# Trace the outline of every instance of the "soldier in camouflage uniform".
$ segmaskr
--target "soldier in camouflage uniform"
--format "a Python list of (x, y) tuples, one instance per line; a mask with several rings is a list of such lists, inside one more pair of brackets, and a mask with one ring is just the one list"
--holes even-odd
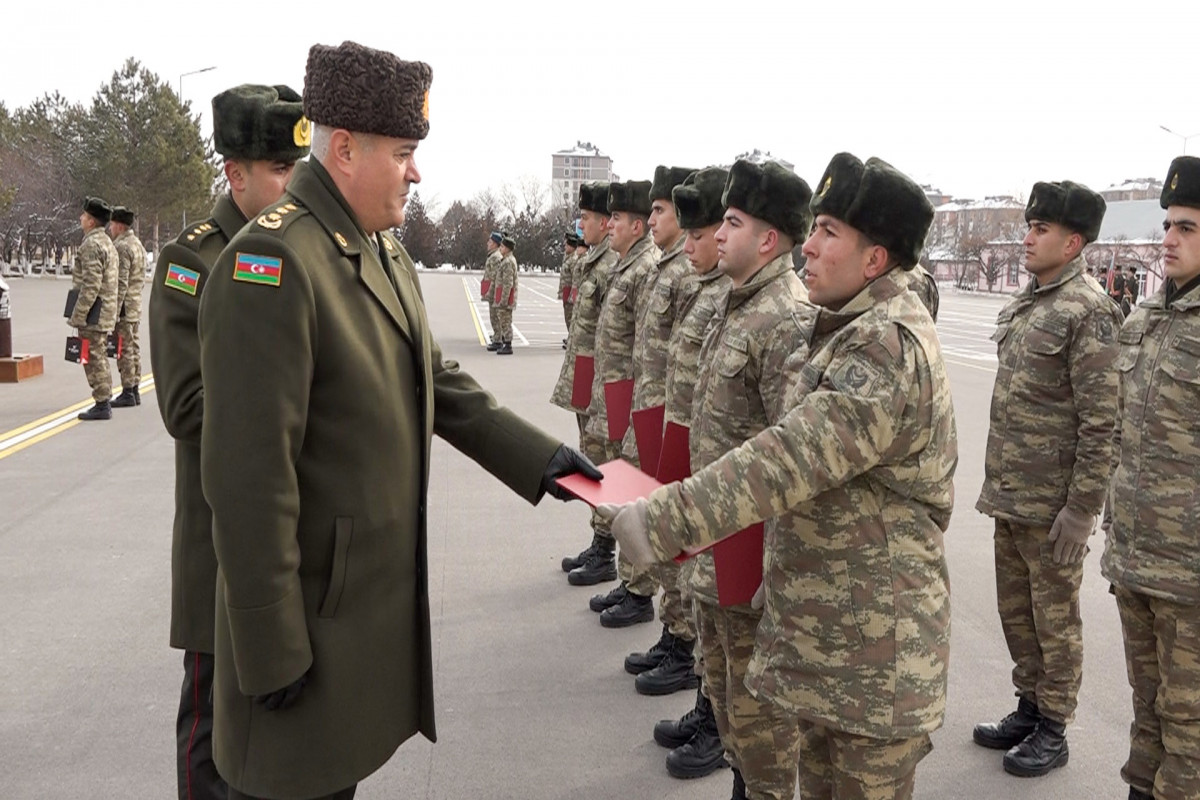
[(513, 355), (512, 342), (512, 320), (516, 304), (518, 267), (514, 254), (515, 242), (511, 237), (503, 236), (499, 252), (503, 255), (495, 273), (495, 286), (493, 290), (493, 303), (500, 346), (495, 352), (499, 355)]
[(940, 294), (936, 280), (922, 265), (918, 264), (909, 272), (911, 288), (918, 296), (929, 312), (932, 319), (936, 324), (940, 303)]
[(995, 334), (999, 363), (992, 400), (983, 490), (975, 508), (993, 518), (998, 607), (1005, 637), (1014, 665), (1012, 677), (1018, 699), (1018, 709), (999, 722), (976, 725), (973, 735), (976, 744), (1006, 751), (1003, 768), (1018, 776), (1038, 776), (1066, 763), (1070, 755), (1064, 731), (1075, 712), (1083, 662), (1079, 592), (1088, 540), (1102, 507), (1112, 468), (1111, 438), (1117, 407), (1117, 335), (1123, 318), (1095, 281), (1086, 275), (1082, 249), (1097, 237), (1106, 207), (1102, 197), (1083, 186), (1068, 182), (1034, 184), (1026, 210), (1025, 267), (1033, 277), (1000, 313)]
[[(104, 229), (111, 217), (111, 207), (100, 198), (89, 197), (85, 199), (79, 220), (85, 236), (76, 254), (72, 275), (73, 289), (78, 291), (76, 303), (67, 321), (71, 327), (78, 329), (80, 337), (88, 342), (89, 356), (84, 368), (95, 405), (77, 415), (80, 420), (111, 420), (112, 381), (106, 353), (107, 335), (113, 331), (117, 316), (118, 253)], [(100, 304), (98, 321), (89, 324), (87, 317), (96, 303)]]
[[(609, 273), (620, 257), (610, 246), (608, 202), (609, 183), (593, 182), (581, 185), (579, 201), (581, 212), (580, 225), (584, 241), (589, 249), (579, 262), (575, 271), (576, 299), (568, 341), (568, 349), (551, 398), (553, 404), (575, 413), (580, 432), (580, 449), (589, 459), (598, 464), (607, 460), (606, 435), (591, 435), (587, 425), (590, 401), (590, 387), (585, 392), (588, 398), (583, 405), (574, 405), (572, 399), (577, 359), (594, 359), (596, 332), (603, 300), (607, 292)], [(574, 586), (580, 578), (572, 578), (571, 573), (581, 568), (590, 560), (596, 560), (602, 568), (605, 561), (610, 561), (615, 548), (608, 522), (593, 512), (591, 524), (594, 531), (591, 544), (577, 555), (564, 557), (561, 566)]]
[(488, 253), (481, 277), (481, 298), (488, 306), (490, 328), (491, 332), (490, 341), (486, 346), (487, 350), (494, 352), (500, 349), (502, 345), (498, 331), (498, 322), (494, 298), (494, 293), (498, 270), (503, 257), (500, 247), (504, 235), (498, 231), (493, 231), (489, 236), (486, 245)]
[[(932, 749), (929, 734), (942, 724), (945, 706), (950, 620), (948, 573), (941, 539), (951, 516), (957, 446), (950, 389), (932, 319), (896, 268), (911, 268), (918, 259), (934, 211), (916, 183), (877, 158), (865, 164), (845, 152), (832, 158), (812, 204), (817, 224), (803, 247), (810, 300), (821, 307), (809, 338), (809, 351), (784, 365), (792, 380), (783, 404), (787, 413), (775, 424), (689, 478), (624, 507), (601, 507), (623, 548), (638, 561), (672, 559), (685, 546), (700, 546), (766, 518), (762, 595), (765, 605), (745, 683), (756, 699), (777, 704), (799, 729), (798, 746), (763, 747), (778, 765), (799, 764), (800, 796), (846, 800), (903, 800), (912, 796), (916, 765)], [(748, 798), (769, 797), (750, 788)]]
[(214, 149), (224, 158), (223, 170), (230, 190), (216, 201), (209, 218), (192, 226), (162, 249), (152, 281), (148, 311), (151, 359), (159, 411), (175, 446), (175, 509), (172, 535), (170, 647), (184, 650), (184, 674), (176, 724), (178, 796), (181, 800), (225, 800), (228, 791), (212, 760), (214, 645), (214, 611), (216, 604), (217, 561), (212, 536), (212, 515), (201, 489), (200, 458), (204, 392), (201, 373), (198, 324), (199, 302), (219, 253), (246, 223), (280, 201), (296, 161), (309, 153), (310, 127), (302, 112), (301, 96), (286, 86), (243, 85), (218, 94), (212, 101)]
[[(564, 235), (564, 255), (559, 274), (558, 296), (563, 306), (565, 326), (569, 332), (571, 317), (574, 301), (572, 295), (572, 273), (577, 260), (575, 255), (577, 242), (575, 235), (569, 232)], [(563, 343), (563, 349), (567, 347), (567, 340), (564, 336)]]
[(1163, 242), (1164, 286), (1134, 309), (1119, 334), (1120, 399), (1116, 445), (1120, 459), (1112, 485), (1114, 513), (1102, 563), (1103, 576), (1111, 582), (1120, 614), (1133, 707), (1129, 756), (1120, 773), (1130, 787), (1129, 800), (1194, 800), (1200, 793), (1200, 564), (1195, 557), (1200, 518), (1200, 401), (1200, 158), (1183, 156), (1172, 161), (1159, 201), (1166, 210)]
[(110, 234), (119, 257), (117, 299), (118, 317), (115, 327), (115, 333), (122, 343), (117, 365), (121, 376), (122, 393), (110, 403), (114, 407), (127, 407), (140, 405), (140, 350), (138, 335), (145, 269), (146, 250), (131, 228), (135, 217), (134, 213), (125, 207), (117, 206), (113, 210), (110, 226)]

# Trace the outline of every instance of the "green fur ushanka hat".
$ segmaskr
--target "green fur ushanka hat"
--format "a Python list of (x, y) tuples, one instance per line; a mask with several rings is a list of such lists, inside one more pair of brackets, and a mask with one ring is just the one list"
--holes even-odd
[(872, 157), (865, 164), (850, 153), (839, 153), (832, 158), (821, 179), (811, 205), (814, 217), (823, 214), (841, 220), (888, 250), (889, 254), (904, 268), (910, 268), (917, 263), (934, 215), (933, 207), (923, 190), (910, 178), (880, 159)]
[(624, 212), (642, 215), (648, 217), (651, 212), (651, 202), (650, 197), (651, 181), (629, 181), (627, 182), (614, 182), (609, 184), (608, 205), (609, 213), (616, 212)]
[(132, 225), (135, 218), (134, 212), (123, 206), (115, 206), (112, 208), (111, 221), (126, 225)]
[(1056, 182), (1038, 182), (1034, 184), (1023, 216), (1027, 222), (1034, 220), (1059, 224), (1082, 235), (1088, 243), (1097, 239), (1106, 209), (1106, 203), (1102, 197), (1085, 186), (1069, 181)]
[(681, 229), (692, 230), (709, 227), (722, 221), (725, 209), (722, 203), (722, 197), (729, 174), (727, 170), (719, 167), (708, 167), (688, 176), (683, 183), (672, 190), (672, 198), (678, 223)]
[(512, 251), (515, 247), (515, 240), (508, 236), (504, 236), (500, 244)]
[(98, 197), (93, 197), (89, 196), (84, 199), (81, 209), (102, 224), (106, 224), (111, 220), (112, 214), (112, 209), (107, 202)]
[(285, 85), (272, 86), (245, 84), (223, 92), (212, 98), (214, 149), (227, 159), (262, 160), (293, 162), (309, 154), (311, 140), (311, 126), (304, 114), (300, 95)]
[(369, 48), (351, 41), (346, 41), (337, 47), (314, 45), (309, 52), (306, 69), (304, 92), (304, 112), (313, 122), (335, 128), (396, 138), (425, 139), (429, 130), (429, 94), (432, 78), (431, 66), (419, 61), (403, 61), (390, 52)]
[(1200, 158), (1189, 156), (1180, 156), (1172, 161), (1160, 198), (1160, 206), (1165, 209), (1173, 205), (1200, 208)]
[(735, 208), (763, 221), (796, 240), (805, 240), (811, 228), (812, 216), (809, 206), (813, 192), (802, 178), (776, 162), (770, 161), (759, 164), (746, 160), (738, 160), (730, 170), (721, 201), (725, 208)]
[(671, 200), (673, 189), (683, 183), (686, 178), (697, 170), (681, 167), (671, 167), (659, 165), (656, 169), (649, 193), (650, 202), (661, 199)]
[(608, 202), (609, 186), (608, 182), (588, 182), (580, 185), (579, 209), (609, 216)]

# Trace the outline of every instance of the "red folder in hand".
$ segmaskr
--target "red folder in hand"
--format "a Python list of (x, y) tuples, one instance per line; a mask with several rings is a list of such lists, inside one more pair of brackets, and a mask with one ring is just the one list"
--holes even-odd
[(579, 293), (578, 288), (572, 288), (571, 294), (571, 298), (570, 303), (577, 303)]
[(562, 302), (567, 303), (571, 302), (571, 286), (564, 286), (562, 290)]
[(576, 354), (574, 365), (574, 377), (572, 389), (571, 405), (577, 408), (586, 409), (590, 403), (595, 368), (593, 356)]
[(690, 456), (689, 428), (672, 421), (665, 424), (656, 476), (661, 483), (665, 484), (681, 480), (691, 475)]
[(601, 481), (594, 481), (578, 473), (559, 478), (556, 482), (563, 488), (593, 507), (603, 503), (624, 504), (647, 496), (661, 485), (656, 480), (628, 462), (619, 459), (602, 464), (598, 467), (605, 478)]
[(764, 523), (760, 522), (703, 547), (685, 549), (675, 560), (680, 562), (711, 549), (716, 575), (719, 605), (723, 607), (749, 603), (762, 581), (763, 573), (762, 569), (764, 536)]
[(488, 295), (491, 285), (491, 281), (486, 279), (481, 281), (481, 299), (486, 299)]
[(616, 442), (622, 441), (630, 424), (631, 417), (634, 382), (632, 378), (604, 383), (604, 394), (609, 440)]
[(503, 295), (503, 288), (501, 285), (497, 285), (494, 287), (493, 300), (494, 304), (498, 305), (501, 304)]
[(508, 304), (510, 306), (516, 306), (517, 288), (515, 287), (510, 290)]
[(665, 408), (662, 404), (652, 407), (633, 411), (631, 416), (640, 467), (648, 475), (656, 476), (657, 474), (663, 440), (663, 427)]

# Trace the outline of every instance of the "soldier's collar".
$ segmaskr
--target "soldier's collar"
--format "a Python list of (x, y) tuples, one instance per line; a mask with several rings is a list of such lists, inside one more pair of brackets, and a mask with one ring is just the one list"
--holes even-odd
[(879, 304), (884, 303), (904, 291), (908, 291), (907, 284), (899, 273), (901, 267), (894, 267), (887, 272), (872, 281), (838, 310), (821, 307), (815, 327), (815, 333), (819, 335), (836, 330)]
[(1036, 282), (1037, 286), (1031, 289), (1031, 294), (1040, 294), (1054, 289), (1083, 274), (1085, 263), (1081, 253), (1066, 265), (1054, 281), (1044, 284), (1031, 278), (1028, 286), (1032, 287)]
[[(326, 229), (343, 254), (349, 256), (358, 255), (362, 249), (362, 242), (374, 242), (374, 237), (369, 237), (361, 227), (353, 211), (327, 171), (318, 161), (310, 160), (296, 164), (288, 189)], [(331, 203), (321, 196), (326, 194), (336, 202)]]
[(682, 253), (686, 238), (685, 232), (660, 256), (659, 263), (661, 264), (671, 260)]
[(739, 304), (749, 297), (757, 293), (763, 286), (788, 272), (792, 272), (795, 268), (790, 251), (777, 256), (762, 267), (745, 283), (741, 286), (731, 290), (730, 297), (731, 305)]

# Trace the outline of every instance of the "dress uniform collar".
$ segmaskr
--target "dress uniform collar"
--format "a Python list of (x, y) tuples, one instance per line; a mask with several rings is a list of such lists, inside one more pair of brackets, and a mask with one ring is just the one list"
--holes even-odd
[(231, 239), (248, 221), (229, 194), (225, 192), (217, 201), (212, 209), (211, 216), (217, 224), (227, 241)]
[[(327, 171), (319, 162), (310, 159), (305, 162), (297, 163), (287, 190), (308, 208), (327, 230), (344, 255), (353, 256), (360, 254), (364, 248), (363, 244), (373, 241), (361, 227), (353, 211)], [(374, 245), (365, 249), (374, 251)]]

